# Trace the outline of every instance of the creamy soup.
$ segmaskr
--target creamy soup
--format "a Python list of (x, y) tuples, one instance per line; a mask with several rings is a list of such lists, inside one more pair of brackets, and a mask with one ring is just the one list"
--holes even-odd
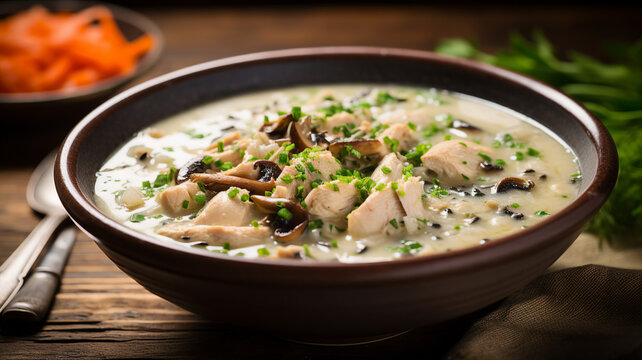
[(134, 135), (110, 157), (96, 175), (95, 200), (102, 211), (129, 227), (157, 238), (224, 254), (252, 258), (287, 258), (301, 261), (332, 260), (344, 262), (378, 261), (440, 253), (484, 244), (533, 225), (558, 212), (577, 197), (581, 174), (574, 154), (559, 139), (520, 114), (476, 98), (430, 89), (374, 85), (336, 85), (280, 89), (238, 96), (211, 103), (171, 117)]

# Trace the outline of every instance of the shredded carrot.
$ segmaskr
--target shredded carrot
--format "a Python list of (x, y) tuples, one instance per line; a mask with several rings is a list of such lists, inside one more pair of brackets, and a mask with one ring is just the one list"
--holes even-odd
[(93, 6), (76, 13), (63, 12), (53, 13), (40, 6), (36, 6), (0, 21), (0, 93), (17, 93), (51, 91), (72, 91), (77, 88), (90, 85), (112, 77), (130, 74), (135, 70), (139, 59), (153, 48), (154, 40), (151, 35), (146, 34), (131, 42), (127, 40), (118, 27), (109, 9), (102, 6)]

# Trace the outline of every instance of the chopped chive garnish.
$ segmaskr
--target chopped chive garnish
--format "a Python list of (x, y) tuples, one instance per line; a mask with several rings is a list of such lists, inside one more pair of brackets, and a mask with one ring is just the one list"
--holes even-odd
[(418, 130), (417, 129), (417, 125), (411, 122), (409, 122), (408, 121), (407, 126), (414, 131)]
[(323, 224), (323, 221), (321, 220), (314, 220), (309, 222), (308, 227), (310, 230), (319, 229), (317, 228), (322, 228)]
[(220, 140), (217, 144), (217, 149), (219, 153), (220, 153), (224, 151), (224, 143), (221, 141)]
[(280, 152), (279, 155), (278, 160), (279, 164), (287, 164), (289, 160), (289, 157), (287, 152)]
[(489, 156), (483, 153), (479, 152), (478, 151), (478, 156), (482, 158), (484, 160), (490, 163), (491, 161), (492, 163), (492, 158)]
[(386, 184), (385, 183), (381, 183), (377, 185), (375, 189), (377, 191), (381, 191), (386, 188)]
[(461, 174), (461, 175), (465, 180), (469, 180), (469, 177), (464, 174)]
[(154, 187), (160, 187), (169, 183), (169, 178), (168, 174), (159, 174), (154, 181)]
[(231, 248), (230, 244), (229, 242), (225, 242), (223, 246), (224, 249), (229, 251)]
[(257, 220), (253, 220), (251, 223), (251, 227), (252, 225), (253, 227), (258, 228), (259, 226), (259, 224)]
[(518, 208), (521, 206), (517, 203), (514, 203), (510, 205), (510, 206), (514, 208)]
[(465, 147), (468, 147), (466, 146), (468, 145), (463, 142), (459, 142), (459, 144)]
[(277, 213), (278, 216), (286, 220), (287, 220), (291, 219), (293, 215), (292, 214), (289, 210), (285, 208), (281, 208)]
[(398, 229), (398, 224), (396, 219), (391, 219), (389, 223), (396, 229)]
[(515, 158), (515, 160), (520, 161), (524, 160), (525, 156), (523, 155), (525, 154), (519, 151), (517, 151), (514, 156)]
[(506, 164), (507, 163), (503, 160), (501, 159), (497, 159), (496, 158), (495, 163), (500, 166), (505, 166)]
[(181, 203), (183, 204), (181, 205), (183, 209), (187, 209), (189, 206), (189, 200), (185, 200)]
[(305, 251), (306, 256), (308, 257), (312, 257), (310, 251), (309, 252), (309, 248), (308, 244), (303, 244), (303, 247)]
[(202, 192), (205, 192), (206, 190), (205, 186), (203, 182), (199, 181), (198, 183), (197, 181), (197, 184), (199, 188)]
[(195, 199), (196, 203), (200, 204), (204, 204), (206, 201), (206, 196), (202, 194), (197, 194), (196, 196), (195, 194)]
[(392, 172), (392, 171), (389, 167), (385, 166), (384, 165), (381, 169), (381, 170), (384, 174), (388, 174)]
[(244, 202), (248, 201), (250, 199), (250, 195), (246, 193), (244, 193), (241, 197), (241, 201)]
[(238, 194), (240, 190), (237, 188), (233, 188), (228, 191), (228, 196), (229, 198), (233, 198)]
[(534, 149), (529, 147), (528, 149), (527, 147), (527, 154), (530, 156), (536, 157), (540, 157), (540, 152)]
[(300, 106), (294, 106), (291, 108), (291, 112), (292, 116), (293, 117), (295, 122), (299, 120), (302, 115), (301, 108)]
[(333, 248), (338, 248), (338, 244), (337, 241), (332, 241), (331, 244)]
[(538, 216), (551, 215), (547, 212), (542, 210), (538, 211), (537, 210), (534, 214)]
[(142, 214), (134, 214), (130, 216), (129, 221), (135, 223), (137, 223), (145, 220), (146, 218), (146, 216)]
[(220, 167), (222, 171), (226, 171), (232, 169), (234, 166), (232, 162), (224, 162), (221, 167)]
[(257, 249), (257, 252), (259, 256), (266, 256), (270, 255), (270, 253), (267, 249), (267, 248), (264, 247), (262, 248)]
[(205, 155), (201, 161), (205, 164), (208, 165), (212, 163), (213, 159), (211, 156), (207, 155), (206, 156)]
[(392, 182), (390, 183), (392, 190), (395, 190), (395, 192), (398, 188), (398, 183), (396, 182)]
[(281, 175), (281, 179), (285, 184), (289, 184), (292, 183), (293, 179), (291, 175), (290, 174), (286, 174), (282, 176)]

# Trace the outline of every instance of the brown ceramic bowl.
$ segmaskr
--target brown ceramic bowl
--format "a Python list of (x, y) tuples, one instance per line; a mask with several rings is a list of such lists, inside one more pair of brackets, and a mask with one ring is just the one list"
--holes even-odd
[[(428, 52), (398, 49), (346, 47), (287, 50), (254, 54), (209, 62), (167, 74), (126, 91), (106, 102), (91, 113), (69, 134), (60, 151), (56, 166), (56, 186), (64, 205), (75, 222), (93, 237), (102, 250), (124, 271), (150, 291), (183, 307), (213, 320), (301, 339), (355, 338), (385, 335), (454, 318), (496, 302), (540, 275), (565, 251), (604, 202), (615, 183), (618, 165), (614, 143), (602, 124), (577, 102), (547, 85), (512, 72), (475, 62), (445, 57)], [(515, 110), (537, 120), (562, 138), (578, 155), (583, 177), (580, 196), (565, 209), (532, 227), (481, 246), (431, 256), (405, 258), (388, 262), (353, 264), (288, 260), (243, 259), (158, 241), (112, 220), (96, 208), (93, 198), (95, 173), (111, 153), (137, 131), (171, 115), (204, 103), (245, 92), (296, 85), (327, 83), (388, 83), (439, 88), (479, 97)]]

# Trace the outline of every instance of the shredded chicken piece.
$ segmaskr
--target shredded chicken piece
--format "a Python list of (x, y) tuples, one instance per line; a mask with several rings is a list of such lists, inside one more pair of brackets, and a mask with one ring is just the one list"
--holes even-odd
[[(164, 212), (168, 215), (173, 217), (185, 215), (192, 213), (201, 206), (194, 200), (199, 188), (196, 183), (189, 182), (185, 182), (178, 185), (172, 186), (161, 192), (157, 198), (157, 200), (162, 207)], [(187, 202), (187, 207), (182, 206), (186, 200)]]
[(171, 224), (163, 226), (157, 233), (177, 240), (192, 241), (202, 241), (215, 246), (222, 246), (229, 242), (231, 248), (236, 248), (250, 246), (264, 243), (273, 231), (269, 226), (260, 226), (255, 228), (254, 226), (232, 226), (210, 225), (179, 224)]
[(305, 199), (309, 214), (316, 216), (322, 219), (339, 220), (343, 220), (348, 213), (353, 209), (357, 201), (358, 190), (353, 183), (346, 184), (339, 181), (334, 181), (320, 186), (312, 190)]
[(486, 147), (469, 141), (450, 140), (438, 144), (433, 147), (421, 157), (424, 166), (437, 174), (437, 178), (446, 186), (466, 185), (475, 182), (479, 175), (481, 170), (480, 164), (483, 159), (478, 155), (480, 153), (492, 156), (492, 149)]
[(260, 214), (257, 213), (250, 201), (242, 201), (241, 197), (245, 195), (249, 196), (249, 190), (235, 188), (239, 192), (230, 199), (230, 193), (233, 189), (220, 192), (208, 202), (202, 212), (198, 215), (194, 221), (194, 225), (219, 225), (242, 226), (249, 225), (252, 220), (256, 220), (260, 218)]
[(374, 234), (380, 234), (389, 231), (388, 226), (394, 218), (398, 223), (405, 215), (403, 208), (395, 192), (389, 187), (381, 191), (377, 191), (370, 195), (362, 205), (348, 215), (348, 230), (352, 236), (363, 237)]

